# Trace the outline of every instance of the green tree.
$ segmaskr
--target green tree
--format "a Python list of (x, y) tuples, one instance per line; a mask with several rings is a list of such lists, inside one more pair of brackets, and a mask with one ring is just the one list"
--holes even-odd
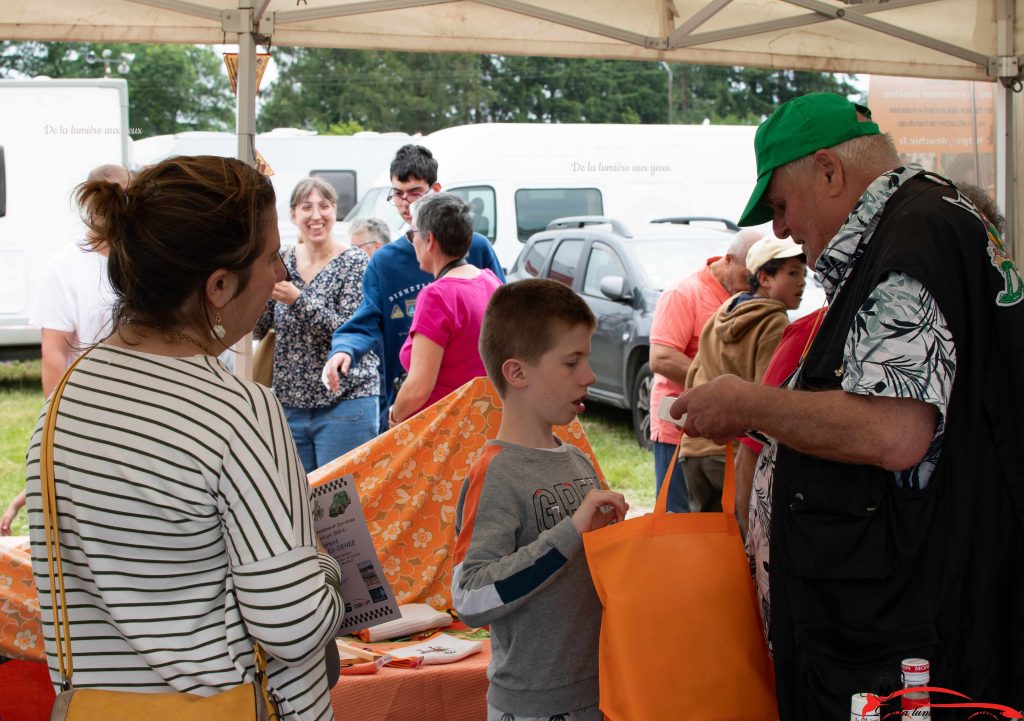
[(596, 59), (486, 56), (491, 86), (497, 91), (495, 100), (488, 109), (487, 120), (515, 122), (657, 123), (666, 121), (666, 75), (657, 63)]
[(276, 48), (274, 57), (279, 69), (278, 78), (268, 90), (258, 115), (258, 127), (262, 132), (277, 127), (297, 127), (326, 132), (333, 126), (355, 123), (362, 127), (380, 131), (428, 132), (449, 126), (483, 121), (482, 111), (493, 100), (494, 91), (485, 86), (481, 76), (480, 55), (408, 53), (338, 49)]
[(705, 118), (717, 123), (757, 124), (780, 104), (800, 95), (812, 92), (833, 92), (850, 96), (858, 91), (845, 78), (830, 74), (788, 70), (714, 66), (693, 66), (673, 64), (672, 69), (675, 77), (676, 121), (686, 123), (701, 123)]
[[(228, 130), (234, 127), (235, 102), (220, 57), (208, 47), (186, 45), (11, 42), (0, 42), (0, 77), (32, 77), (42, 75), (57, 78), (78, 78), (103, 77), (106, 71), (102, 62), (87, 63), (90, 51), (100, 58), (106, 49), (114, 60), (109, 77), (123, 77), (128, 83), (129, 109), (129, 125), (137, 135), (146, 136), (193, 130)], [(123, 56), (132, 56), (127, 74), (117, 73), (117, 65)]]
[[(326, 132), (347, 122), (379, 131), (430, 132), (450, 125), (483, 122), (665, 123), (668, 115), (668, 75), (661, 63), (618, 60), (484, 55), (408, 53), (294, 48), (275, 49), (279, 78), (268, 90), (257, 121), (261, 131), (288, 125)], [(757, 123), (781, 102), (806, 92), (829, 91), (850, 95), (856, 91), (845, 79), (830, 74), (753, 68), (672, 64), (673, 122)]]

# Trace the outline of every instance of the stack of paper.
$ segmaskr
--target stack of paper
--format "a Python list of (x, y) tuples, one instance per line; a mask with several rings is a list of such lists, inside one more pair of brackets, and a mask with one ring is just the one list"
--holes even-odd
[(389, 650), (389, 655), (397, 659), (405, 659), (413, 657), (423, 657), (423, 665), (453, 663), (480, 651), (482, 646), (480, 641), (462, 639), (443, 633), (439, 633), (434, 636), (417, 644), (401, 647)]
[(373, 642), (410, 635), (433, 629), (446, 627), (452, 624), (452, 618), (449, 614), (435, 610), (430, 605), (419, 603), (403, 604), (398, 606), (401, 617), (378, 625), (360, 632), (359, 637), (365, 642)]

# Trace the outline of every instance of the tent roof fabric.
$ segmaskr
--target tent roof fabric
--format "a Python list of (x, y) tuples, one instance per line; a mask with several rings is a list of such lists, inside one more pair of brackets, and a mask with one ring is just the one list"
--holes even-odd
[[(988, 65), (997, 53), (996, 13), (1020, 11), (1024, 0), (673, 0), (363, 0), (249, 0), (262, 19), (261, 30), (276, 45), (612, 58), (981, 80), (992, 80)], [(7, 0), (0, 14), (0, 37), (13, 40), (199, 43), (237, 43), (239, 0)], [(1021, 47), (1024, 27), (1014, 22), (1012, 47)]]

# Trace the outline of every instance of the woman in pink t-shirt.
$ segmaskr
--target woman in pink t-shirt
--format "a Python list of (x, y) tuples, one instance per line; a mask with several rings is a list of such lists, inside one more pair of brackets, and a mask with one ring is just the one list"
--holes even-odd
[(468, 205), (456, 196), (445, 193), (430, 193), (413, 205), (413, 228), (407, 232), (421, 269), (434, 275), (435, 280), (420, 291), (417, 299), (411, 328), (399, 356), (407, 375), (389, 411), (389, 423), (393, 426), (432, 404), (474, 378), (486, 374), (478, 349), (480, 327), (489, 299), (502, 282), (488, 269), (481, 270), (465, 260), (472, 238), (473, 219)]

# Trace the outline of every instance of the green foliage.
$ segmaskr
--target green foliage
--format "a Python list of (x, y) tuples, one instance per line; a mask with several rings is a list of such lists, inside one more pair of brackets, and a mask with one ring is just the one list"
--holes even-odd
[[(105, 49), (110, 51), (111, 65), (110, 77), (125, 79), (128, 84), (129, 106), (129, 125), (135, 135), (147, 136), (193, 130), (230, 130), (234, 124), (234, 99), (220, 57), (208, 47), (188, 45), (11, 42), (0, 42), (0, 77), (31, 77), (43, 75), (55, 78), (80, 78), (105, 77), (104, 62), (87, 63), (89, 51), (100, 57)], [(121, 75), (116, 68), (123, 58), (131, 55), (128, 74)]]
[(273, 51), (280, 75), (266, 93), (266, 101), (260, 108), (258, 127), (261, 132), (277, 127), (297, 127), (326, 132), (334, 125), (350, 123), (380, 131), (430, 132), (439, 128), (487, 120), (479, 112), (494, 98), (494, 92), (481, 82), (480, 55), (385, 52), (339, 49), (278, 48)]
[(323, 134), (325, 135), (346, 136), (353, 135), (366, 129), (356, 121), (347, 121), (343, 123), (334, 123), (329, 126)]
[[(281, 74), (267, 90), (258, 121), (260, 130), (293, 125), (328, 133), (337, 124), (353, 123), (380, 131), (429, 132), (452, 125), (479, 122), (665, 123), (668, 119), (668, 74), (661, 63), (615, 60), (455, 54), (435, 54), (279, 47), (273, 51)], [(829, 74), (745, 68), (672, 64), (673, 123), (757, 123), (780, 103), (807, 92), (830, 91), (848, 95), (856, 90), (846, 81)]]
[[(350, 134), (364, 129), (427, 133), (453, 125), (486, 122), (665, 123), (668, 119), (668, 74), (661, 63), (620, 60), (372, 51), (364, 50), (278, 47), (272, 51), (280, 75), (262, 93), (257, 126), (261, 132), (277, 127), (299, 127), (327, 134)], [(124, 77), (129, 83), (130, 126), (144, 136), (190, 130), (231, 130), (235, 104), (220, 58), (208, 47), (168, 45), (13, 42), (0, 42), (0, 77), (103, 77), (104, 63), (86, 63), (87, 53), (108, 50), (114, 62), (111, 77)], [(672, 64), (672, 121), (679, 123), (757, 123), (780, 103), (807, 92), (830, 91), (848, 95), (856, 91), (847, 81), (828, 73)], [(123, 54), (134, 55), (128, 75), (118, 75), (116, 65)]]
[(655, 63), (594, 59), (484, 56), (483, 61), (488, 66), (491, 85), (497, 92), (497, 99), (488, 107), (490, 121), (519, 122), (657, 123), (666, 121), (666, 73)]

